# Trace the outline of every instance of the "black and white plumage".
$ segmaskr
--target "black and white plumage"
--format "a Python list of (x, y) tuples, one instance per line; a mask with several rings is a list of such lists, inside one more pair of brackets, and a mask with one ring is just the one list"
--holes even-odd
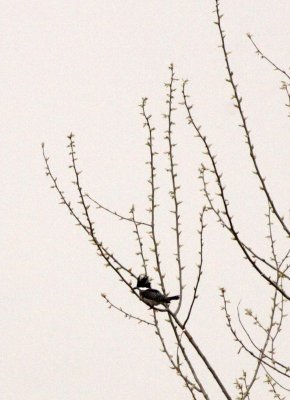
[(137, 286), (133, 289), (137, 289), (139, 290), (139, 294), (142, 301), (151, 307), (161, 305), (168, 305), (171, 301), (172, 300), (178, 300), (180, 296), (169, 296), (171, 297), (166, 296), (156, 289), (151, 288), (151, 284), (149, 279), (146, 275), (142, 275), (138, 277), (137, 282)]
[(169, 297), (164, 295), (159, 291), (156, 289), (149, 289), (141, 290), (139, 287), (139, 293), (140, 297), (145, 303), (151, 307), (160, 305), (165, 305), (169, 304), (172, 300), (178, 300), (180, 296), (171, 296)]

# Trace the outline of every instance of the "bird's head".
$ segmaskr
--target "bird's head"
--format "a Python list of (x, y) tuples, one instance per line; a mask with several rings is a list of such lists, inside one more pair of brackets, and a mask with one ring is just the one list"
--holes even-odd
[(146, 275), (140, 275), (137, 279), (137, 286), (132, 289), (134, 289), (143, 288), (141, 287), (146, 288), (151, 288), (151, 285), (149, 277)]

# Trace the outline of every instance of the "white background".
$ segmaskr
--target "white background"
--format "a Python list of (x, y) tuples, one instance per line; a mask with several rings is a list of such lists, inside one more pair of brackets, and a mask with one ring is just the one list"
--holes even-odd
[[(109, 207), (126, 214), (134, 202), (139, 218), (147, 219), (148, 175), (146, 137), (138, 107), (142, 96), (148, 96), (156, 130), (160, 187), (158, 229), (168, 287), (173, 295), (178, 288), (173, 257), (172, 216), (168, 211), (172, 206), (167, 195), (169, 188), (163, 133), (167, 126), (160, 115), (166, 111), (164, 82), (169, 78), (168, 64), (175, 62), (177, 77), (189, 79), (195, 116), (212, 142), (227, 186), (227, 193), (237, 226), (245, 240), (265, 256), (270, 256), (264, 215), (267, 206), (252, 170), (238, 115), (232, 105), (230, 87), (225, 83), (226, 73), (213, 11), (215, 1), (2, 1), (0, 19), (1, 123), (0, 127), (1, 177), (0, 383), (1, 400), (72, 400), (158, 398), (162, 400), (188, 398), (182, 383), (169, 368), (157, 338), (150, 328), (125, 319), (116, 311), (107, 309), (99, 293), (106, 292), (113, 302), (149, 319), (146, 309), (129, 294), (96, 256), (83, 232), (76, 227), (64, 206), (58, 206), (58, 198), (45, 175), (40, 143), (45, 141), (52, 166), (68, 196), (77, 201), (71, 185), (66, 134), (75, 133), (85, 190)], [(281, 213), (289, 226), (289, 123), (285, 93), (279, 89), (282, 77), (256, 55), (245, 34), (250, 31), (265, 53), (285, 69), (289, 64), (289, 1), (221, 1), (231, 60), (251, 129), (261, 169)], [(251, 307), (266, 322), (270, 311), (269, 288), (246, 263), (226, 232), (219, 227), (213, 217), (209, 217), (206, 235), (204, 272), (199, 301), (191, 319), (190, 330), (235, 398), (234, 381), (245, 368), (251, 376), (254, 365), (243, 355), (236, 357), (238, 348), (229, 333), (220, 307), (219, 286), (226, 286), (234, 316), (240, 299), (242, 308)], [(195, 275), (198, 249), (198, 213), (203, 202), (197, 177), (203, 149), (185, 122), (185, 112), (181, 107), (176, 115), (175, 139), (179, 144), (176, 150), (181, 191), (185, 274), (188, 284), (183, 316), (189, 303)], [(129, 225), (99, 211), (94, 213), (97, 232), (127, 266), (136, 267), (136, 273), (141, 272), (135, 252), (137, 248)], [(281, 335), (279, 358), (289, 363), (289, 319)], [(212, 399), (223, 399), (220, 391), (201, 367), (200, 378), (205, 382)], [(270, 399), (261, 373), (259, 388), (254, 393), (254, 399)], [(286, 248), (283, 233), (277, 228), (278, 248), (282, 255)], [(248, 322), (258, 341), (263, 336)], [(196, 366), (201, 365), (195, 355), (190, 354)]]

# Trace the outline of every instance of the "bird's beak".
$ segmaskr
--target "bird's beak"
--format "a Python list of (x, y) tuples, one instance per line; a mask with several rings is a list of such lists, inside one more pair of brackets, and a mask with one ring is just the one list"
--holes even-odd
[(132, 289), (134, 290), (138, 289), (138, 286), (137, 286)]

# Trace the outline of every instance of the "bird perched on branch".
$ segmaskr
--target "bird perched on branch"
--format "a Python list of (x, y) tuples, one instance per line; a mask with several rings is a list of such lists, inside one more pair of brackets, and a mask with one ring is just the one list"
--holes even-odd
[(164, 306), (168, 305), (171, 301), (172, 300), (178, 300), (180, 296), (171, 296), (169, 297), (163, 294), (159, 291), (156, 289), (151, 288), (151, 283), (148, 276), (144, 275), (140, 275), (137, 280), (137, 286), (132, 289), (138, 289), (139, 291), (139, 295), (141, 300), (145, 303), (151, 307), (160, 305), (164, 305)]

